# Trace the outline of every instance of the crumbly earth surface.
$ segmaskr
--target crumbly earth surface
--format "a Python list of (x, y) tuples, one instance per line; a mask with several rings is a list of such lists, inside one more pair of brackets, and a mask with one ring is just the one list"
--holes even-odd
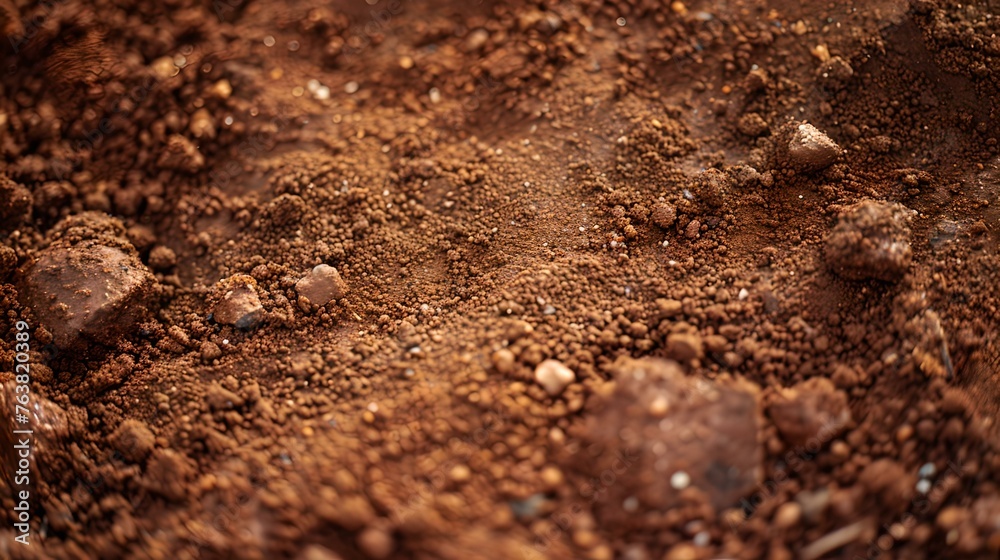
[[(1000, 17), (994, 0), (883, 0), (816, 2), (776, 0), (348, 0), (320, 5), (279, 1), (0, 0), (4, 48), (0, 108), (0, 551), (3, 558), (590, 559), (996, 558), (1000, 547), (1000, 352), (997, 336), (1000, 221)], [(19, 321), (29, 324), (33, 444), (28, 487), (15, 482), (15, 376)], [(30, 488), (30, 546), (18, 543), (16, 492)]]

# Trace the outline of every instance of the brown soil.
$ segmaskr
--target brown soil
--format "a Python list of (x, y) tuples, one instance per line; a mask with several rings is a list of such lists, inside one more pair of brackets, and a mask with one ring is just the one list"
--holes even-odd
[[(0, 26), (7, 36), (0, 101), (0, 408), (0, 558), (589, 559), (996, 558), (1000, 549), (1000, 349), (997, 337), (1000, 218), (1000, 6), (995, 1), (577, 0), (346, 0), (318, 7), (275, 1), (0, 0)], [(17, 345), (30, 332), (30, 415), (15, 422)], [(16, 428), (33, 427), (30, 484), (17, 482)], [(30, 544), (16, 542), (20, 491), (29, 491)]]

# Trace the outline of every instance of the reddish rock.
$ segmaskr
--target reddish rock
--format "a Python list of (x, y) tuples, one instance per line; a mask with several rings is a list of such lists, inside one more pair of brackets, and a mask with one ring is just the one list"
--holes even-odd
[(233, 326), (243, 329), (248, 329), (256, 326), (263, 320), (264, 310), (257, 292), (257, 282), (248, 275), (238, 274), (220, 281), (218, 291), (221, 295), (213, 308), (213, 317), (216, 322)]
[(86, 340), (113, 345), (144, 316), (153, 278), (133, 247), (124, 237), (124, 229), (118, 221), (105, 215), (89, 213), (62, 221), (50, 235), (51, 245), (39, 252), (35, 261), (27, 267), (22, 288), (23, 302), (32, 309), (40, 324), (52, 333), (55, 344), (63, 348), (83, 348)]

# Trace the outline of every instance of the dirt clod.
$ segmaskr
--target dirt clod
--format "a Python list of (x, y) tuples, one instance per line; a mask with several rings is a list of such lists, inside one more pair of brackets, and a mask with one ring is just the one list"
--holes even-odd
[(14, 250), (6, 246), (0, 245), (0, 280), (6, 279), (14, 270), (17, 265), (17, 256)]
[(694, 178), (692, 182), (691, 190), (697, 200), (704, 204), (708, 209), (717, 209), (724, 205), (728, 183), (728, 178), (725, 173), (717, 169), (707, 169), (697, 174)]
[(12, 180), (5, 175), (0, 174), (0, 225), (0, 229), (11, 229), (29, 217), (33, 202), (31, 193), (28, 189)]
[(503, 374), (508, 374), (514, 371), (516, 364), (516, 356), (508, 349), (504, 348), (496, 351), (492, 354), (492, 363), (497, 372)]
[(828, 89), (833, 90), (841, 89), (850, 80), (854, 74), (854, 70), (848, 62), (839, 56), (833, 56), (821, 65), (817, 71), (817, 81)]
[(661, 510), (678, 505), (686, 488), (690, 487), (716, 508), (730, 507), (757, 483), (761, 475), (761, 450), (758, 445), (758, 413), (756, 396), (745, 388), (686, 378), (677, 362), (652, 359), (622, 359), (616, 365), (616, 388), (603, 404), (601, 411), (588, 421), (585, 438), (596, 446), (577, 459), (598, 476), (604, 468), (630, 473), (602, 493), (602, 511), (610, 522), (620, 523), (636, 513), (626, 500), (637, 499), (640, 509)]
[(851, 280), (875, 279), (890, 282), (897, 281), (905, 275), (912, 259), (912, 252), (909, 241), (910, 230), (907, 224), (907, 212), (903, 206), (870, 201), (865, 201), (843, 212), (826, 241), (826, 261), (830, 268), (841, 277)]
[(173, 268), (177, 263), (177, 258), (175, 252), (168, 247), (160, 245), (153, 248), (150, 252), (148, 261), (151, 268), (157, 271), (167, 271)]
[(150, 455), (143, 478), (144, 486), (153, 492), (170, 500), (178, 502), (184, 499), (188, 492), (187, 486), (194, 471), (194, 466), (190, 460), (173, 450), (169, 449), (155, 449)]
[(154, 448), (155, 437), (146, 424), (140, 421), (131, 419), (124, 421), (112, 436), (112, 441), (116, 449), (126, 460), (137, 463), (143, 461)]
[(865, 489), (869, 498), (873, 500), (882, 500), (890, 507), (902, 507), (909, 503), (913, 497), (916, 479), (912, 473), (908, 472), (898, 463), (890, 459), (879, 459), (864, 468), (859, 477), (859, 481)]
[(842, 391), (837, 390), (832, 382), (825, 378), (813, 378), (798, 384), (784, 392), (777, 400), (769, 405), (768, 412), (778, 430), (790, 445), (797, 446), (804, 446), (812, 440), (817, 444), (822, 444), (830, 441), (845, 430), (850, 421), (850, 414), (846, 394)]
[(747, 113), (740, 117), (737, 125), (738, 129), (741, 133), (751, 137), (756, 137), (761, 136), (768, 132), (769, 126), (760, 114), (756, 113)]
[(389, 558), (392, 553), (394, 546), (392, 536), (383, 529), (379, 527), (370, 527), (358, 535), (358, 545), (365, 554), (370, 558), (377, 560)]
[(670, 229), (674, 224), (677, 217), (676, 207), (671, 204), (663, 202), (658, 202), (652, 206), (650, 218), (654, 224), (664, 229)]
[(700, 336), (696, 333), (674, 333), (669, 335), (668, 334), (666, 351), (668, 357), (682, 363), (701, 358), (704, 356), (704, 345)]

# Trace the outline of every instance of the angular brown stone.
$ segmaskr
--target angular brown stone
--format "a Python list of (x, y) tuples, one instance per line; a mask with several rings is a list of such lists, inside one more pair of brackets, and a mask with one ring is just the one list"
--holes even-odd
[(39, 253), (35, 261), (26, 268), (21, 298), (33, 311), (38, 321), (52, 333), (55, 344), (64, 349), (83, 347), (86, 340), (112, 345), (142, 318), (154, 279), (130, 243), (118, 234), (124, 231), (119, 221), (106, 216), (94, 214), (67, 219), (53, 229), (51, 245)]
[(812, 124), (804, 123), (795, 128), (787, 147), (787, 155), (790, 165), (796, 169), (807, 173), (821, 170), (835, 163), (843, 152), (841, 148), (825, 134), (817, 129)]
[(304, 277), (296, 283), (296, 289), (299, 295), (306, 298), (311, 305), (322, 306), (332, 301), (340, 299), (347, 293), (347, 285), (342, 279), (339, 273), (335, 268), (325, 264), (320, 264), (314, 268)]
[(263, 320), (264, 310), (257, 292), (257, 283), (253, 278), (247, 275), (238, 274), (221, 281), (219, 285), (219, 290), (222, 295), (213, 308), (213, 317), (215, 321), (243, 329), (248, 329), (256, 326)]

